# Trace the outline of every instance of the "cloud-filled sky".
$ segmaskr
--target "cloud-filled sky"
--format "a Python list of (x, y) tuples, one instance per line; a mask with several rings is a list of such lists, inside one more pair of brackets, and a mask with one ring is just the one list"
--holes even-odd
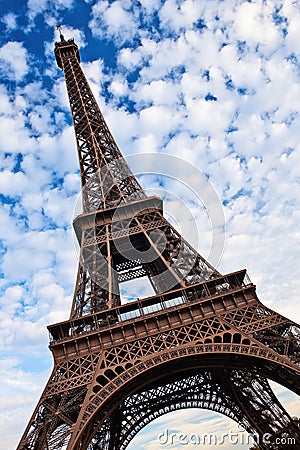
[[(0, 41), (0, 225), (1, 296), (0, 316), (0, 450), (13, 450), (18, 442), (51, 371), (52, 359), (48, 346), (47, 325), (67, 318), (70, 310), (77, 266), (71, 225), (80, 189), (77, 155), (62, 71), (56, 66), (53, 49), (57, 36), (56, 25), (62, 24), (65, 38), (74, 37), (80, 48), (82, 65), (108, 124), (124, 156), (154, 152), (179, 157), (207, 175), (222, 204), (226, 225), (225, 244), (217, 269), (224, 273), (246, 268), (264, 304), (299, 323), (300, 237), (299, 230), (300, 208), (300, 4), (291, 0), (119, 0), (1, 0), (0, 5), (1, 36)], [(228, 430), (234, 426), (225, 418), (207, 411), (189, 410), (160, 418), (141, 432), (130, 445), (130, 449), (156, 450), (159, 446), (156, 435), (169, 426), (179, 431), (183, 423), (187, 424), (186, 432)], [(190, 201), (189, 205), (197, 222), (201, 238), (197, 243), (199, 251), (205, 256), (209, 255), (210, 221), (200, 203)], [(288, 392), (275, 385), (275, 390), (291, 414), (300, 414), (299, 401)], [(139, 179), (146, 191), (162, 185), (156, 177), (145, 175)], [(168, 190), (189, 202), (180, 191), (181, 173), (176, 181), (165, 181)], [(185, 237), (193, 241), (187, 226)], [(166, 448), (179, 449), (183, 446), (175, 445)], [(249, 448), (240, 443), (236, 448)]]

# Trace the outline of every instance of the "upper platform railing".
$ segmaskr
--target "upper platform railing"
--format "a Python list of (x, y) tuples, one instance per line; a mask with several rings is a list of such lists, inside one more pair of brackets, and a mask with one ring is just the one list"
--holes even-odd
[(218, 297), (229, 293), (253, 285), (245, 270), (241, 270), (224, 276), (171, 291), (131, 302), (117, 307), (108, 309), (100, 312), (48, 326), (50, 337), (50, 345), (54, 345), (62, 340), (71, 339), (75, 337), (118, 324), (137, 319), (148, 315), (160, 313), (171, 309), (180, 307), (191, 302), (201, 302), (212, 297)]

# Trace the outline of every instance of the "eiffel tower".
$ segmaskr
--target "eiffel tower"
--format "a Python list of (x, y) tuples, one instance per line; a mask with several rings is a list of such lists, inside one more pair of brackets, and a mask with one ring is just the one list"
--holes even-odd
[[(258, 300), (255, 288), (244, 270), (222, 275), (188, 244), (164, 217), (162, 201), (157, 196), (147, 196), (125, 161), (107, 126), (81, 68), (78, 47), (72, 38), (66, 41), (60, 30), (60, 41), (54, 45), (57, 64), (64, 72), (77, 143), (81, 177), (83, 213), (76, 217), (73, 223), (80, 247), (80, 259), (74, 297), (69, 320), (49, 326), (50, 348), (54, 358), (53, 371), (19, 444), (18, 450), (123, 450), (143, 427), (163, 414), (185, 408), (206, 408), (225, 415), (237, 422), (256, 438), (262, 449), (300, 448), (300, 429), (278, 401), (269, 384), (268, 378), (300, 395), (300, 326), (266, 307)], [(121, 305), (119, 286), (122, 282), (148, 276), (156, 294)]]

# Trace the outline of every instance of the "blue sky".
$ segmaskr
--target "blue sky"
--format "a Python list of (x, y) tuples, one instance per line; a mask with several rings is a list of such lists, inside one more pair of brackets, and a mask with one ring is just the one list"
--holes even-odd
[[(52, 369), (46, 326), (69, 316), (77, 266), (71, 224), (80, 189), (77, 156), (62, 71), (56, 67), (53, 51), (57, 24), (62, 24), (65, 38), (74, 37), (80, 48), (82, 65), (111, 130), (125, 156), (150, 152), (166, 154), (179, 157), (207, 175), (221, 202), (226, 222), (225, 246), (220, 251), (219, 272), (229, 272), (246, 267), (263, 303), (299, 323), (299, 265), (300, 141), (300, 5), (292, 0), (223, 1), (181, 0), (124, 0), (120, 1), (68, 0), (0, 0), (1, 35), (0, 40), (0, 224), (1, 299), (0, 313), (0, 450), (14, 450)], [(171, 424), (173, 430), (181, 430), (184, 423), (190, 432), (230, 430), (233, 426), (227, 419), (209, 412), (191, 410), (162, 418), (144, 430), (131, 444), (131, 449), (153, 450), (158, 448), (157, 434)], [(170, 191), (188, 204), (196, 220), (201, 239), (197, 242), (200, 252), (207, 257), (211, 238), (210, 222), (199, 202), (191, 202), (188, 194), (179, 190), (182, 174), (178, 173), (178, 183), (164, 181)], [(291, 414), (300, 414), (299, 401), (277, 385), (275, 389)], [(147, 191), (153, 186), (160, 190), (161, 182), (154, 177), (142, 176), (140, 180)], [(184, 236), (193, 241), (193, 231), (187, 225)], [(175, 445), (168, 447), (177, 450), (183, 446)], [(248, 448), (241, 443), (237, 448)]]

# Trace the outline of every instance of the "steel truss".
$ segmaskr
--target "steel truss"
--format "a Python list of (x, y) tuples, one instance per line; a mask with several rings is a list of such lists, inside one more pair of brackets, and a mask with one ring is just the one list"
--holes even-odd
[[(261, 448), (281, 449), (300, 448), (300, 429), (274, 396), (267, 379), (271, 379), (300, 395), (300, 329), (297, 324), (264, 306), (257, 298), (255, 288), (244, 270), (223, 276), (191, 247), (163, 216), (161, 200), (155, 197), (147, 197), (122, 156), (106, 124), (80, 66), (78, 48), (73, 40), (66, 41), (61, 34), (61, 42), (56, 43), (55, 53), (58, 64), (64, 71), (76, 137), (83, 191), (83, 213), (74, 220), (74, 227), (81, 250), (76, 286), (69, 320), (49, 326), (50, 348), (54, 357), (54, 369), (21, 440), (17, 450), (123, 450), (143, 427), (159, 416), (183, 408), (207, 408), (232, 418), (257, 438)], [(154, 289), (154, 296), (121, 305), (119, 283), (140, 277), (148, 277)], [(260, 441), (267, 432), (271, 443), (267, 445)]]

